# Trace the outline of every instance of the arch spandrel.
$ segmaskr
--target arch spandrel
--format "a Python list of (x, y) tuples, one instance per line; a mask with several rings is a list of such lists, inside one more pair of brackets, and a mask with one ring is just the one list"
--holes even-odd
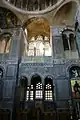
[[(53, 19), (53, 25), (58, 25), (62, 26), (69, 25), (73, 25), (74, 23), (76, 13), (78, 5), (79, 5), (77, 1), (68, 1), (66, 2), (62, 2), (64, 3), (60, 5), (57, 9), (56, 11), (55, 9), (55, 13)], [(63, 20), (63, 18), (64, 18), (64, 19)]]
[(0, 7), (0, 17), (1, 15), (0, 19), (1, 17), (0, 22), (0, 27), (3, 28), (7, 28), (14, 27), (18, 26), (20, 21), (17, 17), (13, 12), (6, 8)]

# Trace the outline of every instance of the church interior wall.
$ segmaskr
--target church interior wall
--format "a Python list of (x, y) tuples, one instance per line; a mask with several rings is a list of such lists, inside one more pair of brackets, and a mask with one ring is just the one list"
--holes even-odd
[[(0, 35), (6, 31), (8, 32), (9, 31), (12, 35), (10, 53), (8, 54), (4, 54), (6, 53), (0, 54), (0, 68), (4, 69), (3, 74), (3, 78), (0, 78), (1, 82), (0, 88), (2, 92), (1, 95), (2, 95), (0, 101), (0, 108), (3, 109), (10, 109), (11, 111), (13, 110), (14, 98), (15, 98), (17, 93), (14, 92), (16, 92), (16, 88), (20, 86), (20, 79), (23, 75), (24, 76), (28, 79), (28, 86), (32, 85), (31, 84), (31, 78), (36, 74), (40, 76), (42, 81), (42, 84), (45, 85), (45, 78), (48, 76), (52, 76), (52, 81), (54, 86), (55, 96), (55, 100), (57, 105), (57, 109), (60, 110), (61, 108), (61, 110), (65, 109), (65, 110), (69, 109), (69, 101), (71, 100), (71, 96), (70, 89), (71, 91), (70, 81), (69, 70), (68, 70), (70, 66), (80, 66), (79, 56), (76, 60), (76, 56), (73, 60), (73, 58), (68, 59), (69, 57), (66, 59), (64, 54), (64, 50), (63, 43), (60, 32), (58, 35), (54, 34), (54, 26), (58, 25), (64, 27), (66, 23), (68, 24), (66, 25), (70, 25), (75, 21), (73, 21), (75, 15), (73, 14), (76, 9), (76, 7), (74, 2), (72, 5), (72, 9), (68, 11), (66, 20), (63, 20), (63, 23), (60, 22), (62, 22), (62, 18), (66, 18), (65, 17), (64, 13), (66, 13), (67, 6), (65, 5), (61, 6), (63, 7), (58, 9), (59, 10), (54, 10), (56, 14), (55, 15), (55, 16), (50, 19), (51, 18), (47, 18), (52, 15), (54, 12), (52, 11), (47, 14), (43, 15), (24, 15), (22, 13), (18, 15), (18, 11), (16, 14), (17, 15), (20, 19), (18, 23), (18, 27), (13, 25), (13, 27), (9, 29), (7, 27), (6, 29), (2, 28), (0, 32)], [(32, 60), (31, 59), (35, 57), (33, 56), (34, 57), (24, 56), (23, 57), (24, 41), (25, 38), (23, 33), (24, 31), (23, 26), (26, 22), (26, 21), (32, 17), (33, 16), (40, 16), (41, 19), (44, 16), (45, 19), (46, 17), (49, 22), (50, 27), (51, 26), (52, 43), (53, 51), (53, 55), (49, 57), (50, 58), (44, 56), (42, 61), (37, 61), (36, 63), (36, 59)], [(60, 16), (60, 19), (58, 19), (58, 16)], [(18, 99), (15, 100), (18, 102)], [(59, 13), (62, 12), (63, 14)], [(74, 8), (75, 8), (74, 11), (73, 8)], [(70, 21), (66, 22), (68, 20)]]

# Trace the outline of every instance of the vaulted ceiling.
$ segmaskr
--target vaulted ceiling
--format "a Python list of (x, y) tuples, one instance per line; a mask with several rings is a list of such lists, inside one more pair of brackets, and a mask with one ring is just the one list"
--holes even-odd
[[(63, 0), (0, 0), (0, 6), (1, 6), (10, 10), (14, 13), (15, 17), (11, 17), (14, 15), (9, 12), (8, 14), (3, 14), (2, 10), (0, 9), (1, 13), (0, 11), (0, 16), (4, 16), (2, 17), (0, 17), (1, 23), (2, 25), (2, 19), (6, 17), (7, 15), (7, 23), (11, 26), (13, 26), (9, 24), (14, 24), (16, 25), (17, 24), (16, 15), (19, 21), (20, 20), (18, 23), (20, 22), (20, 24), (22, 27), (27, 20), (27, 25), (29, 21), (30, 22), (30, 18), (37, 17), (41, 18), (43, 17), (47, 20), (48, 20), (50, 26), (57, 25), (66, 25), (66, 24), (70, 25), (74, 23), (74, 19), (77, 8), (77, 4), (78, 5), (76, 1), (79, 1), (77, 0), (67, 0), (69, 1)], [(44, 24), (39, 22), (38, 21), (41, 21), (39, 20), (35, 22), (30, 23), (28, 26), (27, 27), (29, 31), (32, 31), (33, 27), (34, 31), (38, 31), (39, 29), (38, 30), (37, 26), (44, 31), (46, 31), (42, 28), (44, 28), (48, 31), (49, 31), (48, 27), (46, 27), (47, 25), (45, 20)], [(48, 35), (47, 33), (49, 32), (46, 32), (47, 36)], [(31, 27), (29, 26), (32, 26), (32, 28)], [(4, 13), (6, 13), (5, 11)], [(6, 20), (5, 18), (4, 20)], [(34, 25), (32, 24), (34, 23)], [(61, 1), (63, 2), (60, 2)], [(57, 7), (54, 7), (55, 6)], [(35, 28), (37, 29), (34, 29)]]
[[(49, 37), (50, 35), (50, 28), (49, 24), (47, 20), (43, 18), (33, 18), (29, 20), (28, 20), (26, 24), (25, 23), (25, 28), (27, 28), (28, 34), (28, 38), (31, 39), (31, 37), (35, 36), (33, 37), (35, 37), (39, 35), (44, 36), (45, 36)], [(27, 25), (27, 23), (28, 23), (28, 24)]]

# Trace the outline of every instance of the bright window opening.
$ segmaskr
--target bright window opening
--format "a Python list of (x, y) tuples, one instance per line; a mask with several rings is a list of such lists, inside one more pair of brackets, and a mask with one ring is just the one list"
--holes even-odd
[[(44, 36), (46, 37), (38, 36), (36, 37), (38, 38), (32, 37), (31, 39), (28, 43), (27, 45), (27, 43), (26, 41), (27, 46), (26, 44), (27, 49), (26, 47), (25, 50), (26, 48), (26, 54), (29, 56), (51, 56), (52, 52), (51, 54), (51, 43), (50, 45), (48, 37)], [(45, 40), (44, 41), (44, 39), (45, 39)]]
[(48, 84), (44, 87), (46, 87), (45, 90), (45, 100), (53, 100), (52, 89), (51, 85), (49, 84)]
[(24, 45), (25, 49), (24, 50), (24, 57), (25, 55), (30, 56), (52, 56), (52, 48), (50, 32), (50, 26), (48, 20), (45, 19), (40, 17), (41, 18), (37, 17), (33, 17), (26, 22), (24, 28), (25, 26), (24, 32), (24, 36), (25, 40), (24, 41)]
[(30, 94), (30, 100), (33, 100), (34, 95), (33, 86), (34, 85), (31, 85)]
[(42, 84), (41, 83), (37, 83), (36, 86), (35, 98), (38, 99), (42, 99), (43, 97)]
[(29, 87), (27, 87), (26, 94), (26, 101), (30, 100), (29, 99)]

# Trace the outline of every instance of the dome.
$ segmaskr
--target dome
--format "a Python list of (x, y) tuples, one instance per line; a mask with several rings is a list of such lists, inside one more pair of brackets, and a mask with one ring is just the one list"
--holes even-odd
[(47, 9), (47, 11), (49, 7), (53, 6), (57, 3), (61, 1), (59, 0), (3, 0), (5, 1), (17, 8), (21, 9), (25, 11), (41, 11)]

